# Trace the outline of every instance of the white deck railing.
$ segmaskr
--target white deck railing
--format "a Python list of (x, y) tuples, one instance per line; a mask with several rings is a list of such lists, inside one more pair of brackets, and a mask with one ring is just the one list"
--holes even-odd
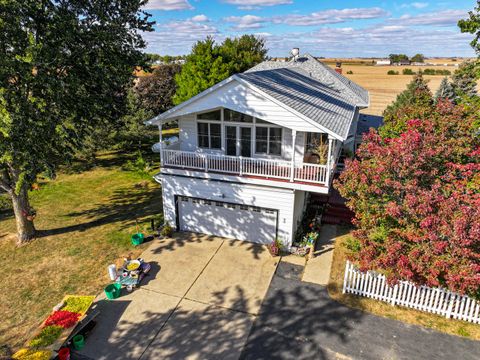
[(312, 164), (306, 163), (295, 164), (294, 171), (294, 175), (292, 178), (292, 165), (290, 161), (257, 158), (228, 156), (195, 152), (190, 152), (167, 149), (162, 149), (161, 154), (164, 167), (175, 167), (192, 169), (204, 171), (233, 174), (241, 176), (254, 176), (318, 184), (325, 185), (327, 180), (327, 169), (325, 165)]

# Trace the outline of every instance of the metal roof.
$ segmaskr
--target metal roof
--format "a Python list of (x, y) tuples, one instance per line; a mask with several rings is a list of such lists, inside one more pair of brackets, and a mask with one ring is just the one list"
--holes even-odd
[(248, 70), (247, 73), (265, 70), (270, 70), (284, 68), (300, 68), (326, 86), (327, 86), (336, 91), (347, 100), (359, 107), (369, 107), (369, 96), (368, 91), (344, 76), (338, 73), (327, 65), (319, 61), (309, 54), (305, 54), (297, 58), (295, 61), (293, 60), (287, 62), (269, 61), (265, 61)]
[(356, 105), (347, 99), (338, 91), (312, 77), (302, 69), (291, 67), (260, 71), (251, 71), (233, 76), (242, 80), (306, 117), (307, 117), (338, 136), (345, 139), (347, 138), (350, 126), (356, 111)]

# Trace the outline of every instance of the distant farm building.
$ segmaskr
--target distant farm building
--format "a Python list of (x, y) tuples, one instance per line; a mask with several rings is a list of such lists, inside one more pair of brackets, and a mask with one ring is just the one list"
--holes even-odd
[(378, 66), (387, 66), (391, 65), (391, 63), (390, 59), (379, 59), (381, 60), (376, 60), (375, 64)]

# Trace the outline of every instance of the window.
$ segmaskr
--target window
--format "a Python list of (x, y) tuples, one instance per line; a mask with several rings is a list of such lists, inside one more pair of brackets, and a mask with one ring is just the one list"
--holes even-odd
[(268, 150), (268, 128), (266, 127), (256, 127), (256, 153), (265, 154), (267, 154)]
[(328, 147), (328, 135), (323, 133), (312, 133), (308, 132), (307, 134), (306, 132), (306, 151), (311, 151), (318, 147), (319, 145), (326, 144), (327, 144)]
[(211, 123), (197, 122), (198, 138), (198, 146), (202, 148), (219, 149), (221, 148), (221, 124)]
[(282, 129), (275, 127), (269, 127), (258, 126), (256, 129), (256, 142), (255, 140), (256, 148), (256, 153), (261, 154), (277, 155), (281, 155), (282, 135)]
[(253, 122), (253, 117), (245, 114), (228, 109), (224, 109), (224, 121), (229, 122), (254, 123)]
[(203, 113), (197, 114), (197, 119), (201, 120), (220, 121), (221, 119), (221, 110), (213, 110), (215, 111), (211, 111)]
[(282, 129), (280, 128), (275, 128), (271, 127), (273, 128), (269, 128), (269, 149), (268, 153), (272, 155), (281, 155), (282, 133)]

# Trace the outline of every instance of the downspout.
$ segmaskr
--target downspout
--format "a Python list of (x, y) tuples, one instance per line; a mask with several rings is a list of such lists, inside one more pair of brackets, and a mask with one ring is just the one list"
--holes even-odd
[(331, 167), (332, 148), (332, 145), (333, 139), (329, 137), (327, 161), (327, 165), (326, 182), (326, 186), (329, 187), (330, 187)]
[(161, 169), (163, 166), (163, 147), (162, 130), (162, 122), (160, 122), (158, 126), (159, 130), (159, 145), (160, 159), (160, 163)]

